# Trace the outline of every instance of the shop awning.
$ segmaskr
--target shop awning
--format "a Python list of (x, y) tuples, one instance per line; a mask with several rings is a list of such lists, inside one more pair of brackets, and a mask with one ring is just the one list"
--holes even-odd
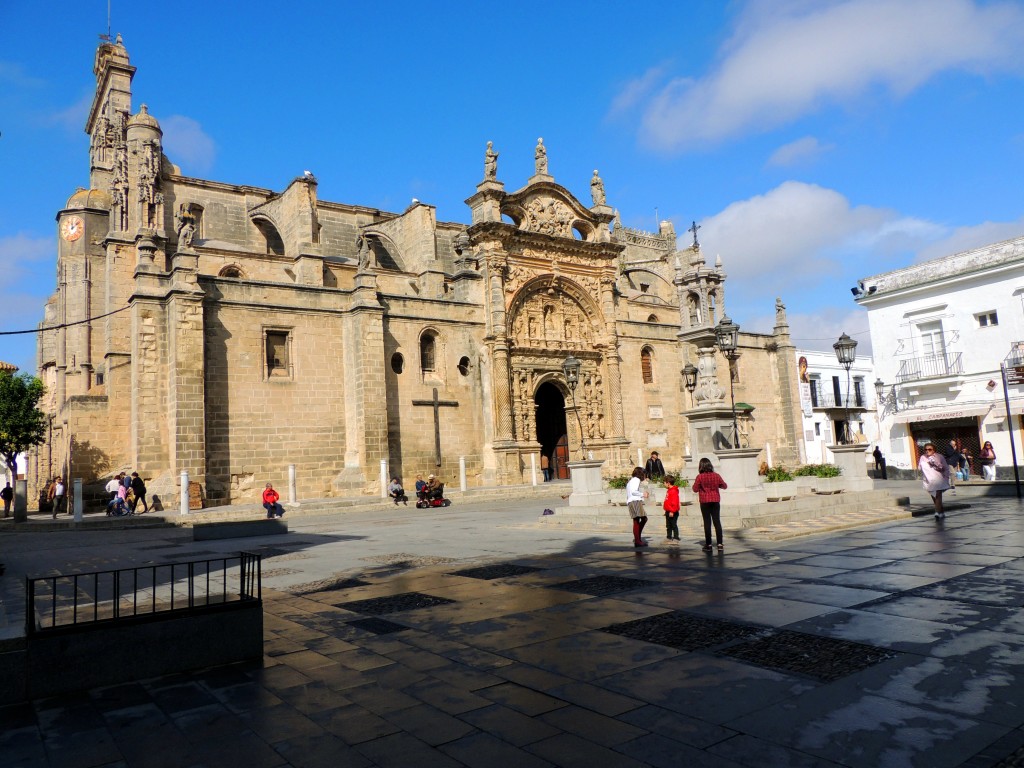
[(927, 408), (902, 410), (894, 414), (893, 419), (894, 423), (912, 423), (928, 421), (947, 420), (976, 417), (988, 414), (992, 407), (991, 403), (984, 404), (973, 404), (961, 406), (952, 405), (939, 408)]

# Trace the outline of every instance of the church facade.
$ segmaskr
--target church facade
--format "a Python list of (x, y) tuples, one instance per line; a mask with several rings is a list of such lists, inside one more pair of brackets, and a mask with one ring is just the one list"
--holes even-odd
[[(75, 192), (58, 215), (58, 280), (39, 333), (39, 363), (52, 419), (51, 439), (31, 458), (38, 483), (58, 474), (96, 483), (121, 470), (138, 470), (152, 491), (174, 497), (180, 473), (186, 471), (207, 504), (252, 502), (266, 481), (285, 484), (288, 465), (295, 465), (302, 497), (378, 493), (382, 462), (409, 485), (417, 472), (455, 482), (463, 458), (470, 486), (525, 483), (543, 454), (562, 478), (568, 461), (591, 454), (604, 461), (605, 475), (623, 473), (657, 449), (669, 469), (680, 469), (685, 457), (731, 447), (736, 438), (725, 429), (693, 429), (707, 409), (728, 409), (727, 363), (713, 348), (713, 327), (724, 315), (726, 274), (705, 262), (693, 227), (693, 244), (680, 248), (670, 222), (651, 233), (621, 227), (596, 170), (589, 182), (592, 201), (587, 206), (549, 174), (547, 148), (538, 140), (533, 174), (514, 192), (498, 179), (498, 156), (488, 144), (481, 181), (467, 200), (470, 223), (438, 222), (433, 206), (417, 202), (398, 214), (318, 199), (316, 179), (307, 172), (279, 191), (185, 176), (162, 151), (161, 128), (145, 105), (132, 112), (133, 69), (121, 38), (100, 44), (95, 61), (97, 88), (85, 129), (91, 137), (89, 187)], [(741, 411), (740, 442), (771, 446), (776, 461), (797, 463), (802, 442), (795, 360), (781, 303), (773, 334), (742, 333), (732, 384)], [(700, 363), (696, 391), (686, 391), (680, 371), (688, 363)], [(562, 365), (571, 355), (580, 365), (577, 381), (568, 382)]]

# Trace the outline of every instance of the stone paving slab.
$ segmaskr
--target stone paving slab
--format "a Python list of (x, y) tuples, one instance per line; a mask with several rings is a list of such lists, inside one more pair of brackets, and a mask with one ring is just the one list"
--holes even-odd
[[(264, 546), (266, 654), (263, 663), (174, 675), (0, 709), (0, 765), (234, 766), (544, 766), (899, 766), (1014, 765), (1024, 741), (1024, 509), (1015, 499), (973, 499), (971, 511), (945, 520), (904, 519), (777, 540), (727, 534), (725, 553), (706, 555), (695, 541), (668, 545), (651, 532), (650, 547), (636, 551), (627, 537), (535, 530), (527, 525), (540, 506), (509, 502), (406, 518), (310, 516)], [(230, 552), (230, 543), (191, 544), (187, 530), (0, 533), (0, 556), (10, 567), (0, 586), (10, 596), (21, 574), (135, 565), (203, 551)], [(450, 600), (399, 602), (383, 617), (346, 610), (345, 605), (414, 594)], [(749, 628), (683, 647), (666, 633), (718, 626)], [(584, 579), (636, 588), (598, 595), (550, 587)], [(614, 625), (653, 627), (627, 638), (604, 630)], [(378, 635), (364, 620), (386, 621), (401, 629)], [(494, 579), (458, 574), (469, 569)]]

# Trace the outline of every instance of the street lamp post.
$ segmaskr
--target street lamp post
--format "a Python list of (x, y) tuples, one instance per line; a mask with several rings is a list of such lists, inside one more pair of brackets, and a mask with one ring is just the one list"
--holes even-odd
[(572, 355), (569, 355), (563, 363), (562, 367), (565, 378), (570, 390), (573, 404), (573, 408), (576, 415), (579, 431), (581, 456), (584, 461), (587, 457), (584, 435), (581, 421), (575, 398), (575, 390), (578, 384), (581, 365), (580, 361)]
[(698, 374), (698, 368), (688, 361), (682, 370), (682, 374), (686, 390), (690, 393), (691, 399), (691, 407), (693, 407), (693, 396), (696, 386)]
[(732, 322), (728, 316), (723, 316), (719, 323), (715, 326), (716, 344), (726, 357), (729, 364), (730, 395), (733, 429), (733, 448), (739, 448), (739, 436), (734, 396), (733, 379), (733, 365), (737, 356), (739, 325)]
[(850, 426), (849, 394), (850, 388), (850, 369), (856, 358), (856, 349), (858, 342), (850, 337), (844, 332), (833, 346), (838, 361), (845, 369), (847, 373), (847, 387), (845, 404), (846, 416), (843, 444), (849, 444), (853, 442)]

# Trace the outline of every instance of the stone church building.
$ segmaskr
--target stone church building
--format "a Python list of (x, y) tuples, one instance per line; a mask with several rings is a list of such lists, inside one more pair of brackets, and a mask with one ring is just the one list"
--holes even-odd
[[(595, 170), (587, 206), (548, 172), (547, 148), (538, 140), (533, 176), (512, 192), (499, 179), (496, 154), (488, 144), (482, 178), (467, 199), (469, 224), (437, 221), (435, 207), (417, 201), (400, 213), (318, 199), (316, 177), (304, 173), (278, 191), (186, 176), (162, 151), (160, 126), (144, 104), (132, 111), (133, 67), (120, 37), (100, 44), (94, 64), (97, 86), (85, 129), (91, 138), (88, 188), (76, 191), (58, 213), (57, 287), (45, 312), (39, 344), (40, 375), (48, 387), (51, 439), (31, 457), (37, 483), (58, 474), (100, 484), (114, 472), (138, 470), (153, 492), (174, 498), (180, 473), (187, 470), (207, 505), (253, 502), (266, 480), (284, 486), (288, 465), (295, 464), (301, 497), (379, 493), (381, 462), (410, 485), (416, 472), (457, 483), (460, 457), (465, 459), (469, 486), (528, 483), (542, 452), (564, 478), (566, 462), (588, 453), (605, 460), (605, 475), (626, 472), (656, 449), (669, 469), (680, 469), (688, 452), (696, 458), (732, 445), (731, 420), (697, 418), (730, 411), (726, 360), (714, 350), (713, 327), (724, 315), (726, 277), (720, 264), (708, 266), (696, 239), (680, 249), (670, 222), (651, 233), (621, 227)], [(733, 384), (740, 412), (741, 443), (770, 446), (776, 461), (797, 463), (801, 441), (795, 360), (782, 304), (773, 334), (741, 333)], [(570, 389), (562, 365), (570, 354), (581, 363), (578, 384)], [(699, 362), (700, 378), (692, 394), (684, 386), (681, 368)]]

